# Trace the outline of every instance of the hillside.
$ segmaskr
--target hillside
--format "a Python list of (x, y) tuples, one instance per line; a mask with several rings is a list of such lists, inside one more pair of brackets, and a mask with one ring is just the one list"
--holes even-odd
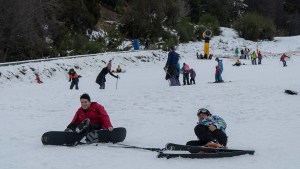
[[(291, 56), (287, 67), (283, 67), (278, 54), (284, 52), (298, 50), (300, 37), (278, 38), (273, 42), (259, 42), (259, 50), (276, 53), (272, 55), (265, 55), (261, 65), (251, 65), (249, 60), (241, 60), (246, 64), (239, 67), (232, 66), (235, 58), (223, 58), (224, 69), (223, 80), (232, 82), (215, 84), (207, 83), (214, 81), (216, 60), (196, 60), (195, 52), (203, 50), (203, 43), (190, 43), (178, 45), (177, 51), (181, 56), (180, 63), (186, 63), (197, 72), (196, 85), (169, 87), (163, 70), (167, 53), (160, 51), (139, 51), (99, 54), (91, 56), (30, 63), (0, 67), (1, 113), (0, 153), (1, 169), (54, 169), (94, 168), (151, 169), (177, 169), (190, 168), (231, 169), (235, 168), (244, 169), (262, 168), (267, 169), (300, 169), (299, 154), (300, 145), (295, 142), (300, 139), (298, 134), (299, 129), (300, 105), (300, 97), (284, 94), (285, 89), (300, 91), (300, 82), (298, 76), (300, 61), (299, 53)], [(227, 122), (228, 148), (253, 149), (257, 152), (252, 156), (246, 155), (231, 158), (213, 159), (160, 159), (156, 158), (157, 153), (142, 150), (113, 148), (114, 144), (102, 144), (82, 145), (74, 147), (56, 146), (44, 146), (41, 142), (41, 135), (47, 131), (60, 131), (65, 129), (80, 106), (79, 96), (84, 93), (90, 94), (92, 100), (97, 102), (104, 106), (109, 115), (114, 127), (125, 127), (128, 131), (124, 144), (146, 147), (154, 147), (163, 148), (166, 143), (171, 142), (184, 144), (188, 141), (197, 139), (193, 131), (197, 121), (196, 114), (199, 108), (205, 107), (210, 110), (213, 114), (221, 116)], [(247, 45), (251, 50), (255, 50), (257, 43), (246, 41), (237, 37), (231, 29), (223, 28), (223, 34), (211, 40), (211, 51), (216, 56), (223, 56), (232, 55), (232, 48)], [(113, 59), (113, 69), (119, 64), (127, 72), (119, 74), (120, 78), (118, 81), (110, 75), (106, 76), (106, 89), (101, 91), (94, 80), (101, 69), (109, 59)], [(82, 76), (79, 83), (79, 90), (70, 90), (65, 68), (75, 67), (76, 72)], [(42, 84), (34, 83), (32, 67), (41, 74)], [(18, 74), (23, 69), (27, 70), (25, 75)], [(19, 79), (15, 78), (12, 74), (20, 75)], [(7, 76), (12, 76), (10, 80), (6, 79)]]

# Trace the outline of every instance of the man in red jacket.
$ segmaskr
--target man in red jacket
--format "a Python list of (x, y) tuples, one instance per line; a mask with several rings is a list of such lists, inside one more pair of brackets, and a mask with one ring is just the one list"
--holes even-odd
[(104, 129), (111, 131), (113, 130), (113, 127), (110, 121), (110, 119), (104, 107), (96, 102), (91, 102), (90, 96), (87, 94), (83, 94), (80, 98), (81, 106), (77, 111), (73, 119), (70, 124), (69, 124), (65, 130), (66, 131), (75, 131), (78, 126), (82, 123), (89, 122), (86, 131), (87, 132), (95, 130)]

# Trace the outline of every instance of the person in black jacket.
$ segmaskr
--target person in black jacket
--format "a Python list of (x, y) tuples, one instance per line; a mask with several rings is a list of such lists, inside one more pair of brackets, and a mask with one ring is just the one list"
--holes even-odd
[(98, 75), (96, 79), (96, 83), (100, 85), (100, 89), (105, 89), (105, 84), (106, 80), (105, 76), (109, 73), (112, 76), (116, 78), (119, 78), (118, 74), (116, 77), (111, 71), (111, 69), (112, 63), (111, 65), (111, 60), (110, 60), (107, 66), (103, 68), (99, 74)]

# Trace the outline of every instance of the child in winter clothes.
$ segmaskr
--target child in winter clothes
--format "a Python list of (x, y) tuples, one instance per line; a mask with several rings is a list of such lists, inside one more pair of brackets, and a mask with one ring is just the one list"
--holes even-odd
[(223, 82), (222, 77), (223, 68), (223, 64), (222, 59), (221, 59), (217, 57), (217, 58), (214, 60), (218, 62), (219, 71), (220, 73), (219, 72), (219, 77), (218, 78), (220, 82)]
[(186, 85), (186, 84), (189, 85), (190, 84), (189, 81), (189, 73), (190, 69), (188, 65), (185, 63), (183, 63), (182, 71), (183, 73), (183, 84)]
[(195, 79), (196, 73), (192, 67), (190, 70), (190, 75), (191, 79), (190, 80), (190, 84), (195, 84)]
[(68, 75), (69, 73), (69, 82), (71, 82), (70, 89), (73, 89), (74, 85), (76, 90), (77, 90), (79, 89), (78, 85), (79, 81), (79, 77), (82, 77), (76, 73), (74, 69), (70, 69)]
[(36, 78), (36, 82), (39, 84), (43, 83), (40, 79), (39, 75), (36, 73), (35, 74)]
[(222, 82), (220, 78), (221, 75), (219, 66), (217, 64), (215, 74), (215, 82)]

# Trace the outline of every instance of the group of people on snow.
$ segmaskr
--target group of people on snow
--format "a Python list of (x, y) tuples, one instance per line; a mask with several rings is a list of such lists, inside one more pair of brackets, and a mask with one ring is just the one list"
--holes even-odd
[(166, 64), (164, 68), (166, 75), (165, 79), (170, 81), (170, 86), (180, 86), (179, 77), (182, 72), (183, 76), (183, 85), (186, 85), (195, 84), (195, 80), (196, 74), (195, 70), (192, 68), (190, 68), (188, 64), (185, 63), (184, 62), (182, 67), (180, 67), (179, 60), (179, 54), (175, 52), (175, 47), (173, 46), (170, 47), (170, 53), (169, 51), (168, 56)]
[[(64, 131), (68, 132), (72, 132), (80, 130), (80, 133), (83, 133), (85, 135), (95, 130), (106, 130), (113, 131), (114, 129), (109, 116), (107, 112), (104, 107), (100, 104), (96, 102), (92, 102), (90, 96), (85, 93), (80, 96), (80, 102), (81, 106), (76, 112), (72, 120)], [(225, 130), (227, 126), (226, 122), (220, 117), (215, 115), (212, 115), (209, 110), (204, 108), (200, 108), (197, 113), (198, 120), (197, 124), (194, 129), (195, 134), (198, 138), (198, 140), (187, 141), (187, 145), (198, 146), (205, 146), (217, 148), (224, 147), (227, 145), (227, 136)], [(87, 143), (92, 142), (87, 136), (86, 141)]]
[[(193, 146), (207, 146), (216, 148), (225, 147), (227, 144), (227, 135), (225, 131), (227, 125), (224, 119), (219, 116), (213, 114), (205, 108), (200, 108), (197, 113), (198, 121), (193, 131), (199, 140), (195, 140), (189, 141), (185, 144)], [(76, 112), (71, 122), (64, 131), (75, 131), (81, 124), (85, 124), (85, 133), (102, 129), (112, 131), (114, 129), (112, 125), (108, 114), (103, 106), (96, 102), (92, 102), (90, 97), (87, 93), (80, 95), (80, 101), (81, 107)], [(175, 47), (172, 46), (168, 55), (167, 61), (164, 69), (166, 73), (165, 79), (170, 81), (171, 86), (180, 86), (179, 76), (182, 71), (183, 77), (183, 85), (195, 84), (195, 79), (196, 73), (187, 63), (183, 63), (183, 67), (180, 67), (179, 60), (179, 54), (175, 52)], [(103, 68), (96, 78), (96, 83), (100, 85), (100, 89), (105, 89), (106, 75), (109, 74), (117, 79), (120, 77), (115, 75), (111, 69), (112, 61), (110, 60), (105, 68)], [(217, 57), (215, 60), (217, 62), (215, 74), (215, 82), (223, 82), (222, 75), (224, 69), (222, 59)], [(76, 73), (74, 69), (70, 69), (69, 74), (69, 81), (71, 82), (70, 89), (72, 89), (75, 85), (75, 89), (78, 89), (79, 78), (82, 77)], [(256, 64), (256, 58), (258, 58), (258, 64), (261, 64), (261, 55), (259, 51), (257, 57), (255, 52), (251, 53), (252, 64)], [(281, 60), (285, 68), (286, 64), (285, 58), (289, 56), (283, 54), (280, 59)], [(241, 64), (240, 60), (238, 59), (234, 66), (240, 66)], [(122, 72), (122, 71), (119, 65), (115, 72)]]
[(197, 51), (196, 55), (197, 59), (212, 59), (213, 55), (211, 54), (207, 55), (207, 54), (202, 55), (204, 54), (200, 53), (199, 55)]
[[(112, 61), (110, 60), (106, 66), (101, 70), (96, 79), (96, 83), (100, 85), (100, 89), (105, 89), (105, 86), (106, 78), (105, 78), (108, 73), (112, 76), (118, 79), (120, 78), (117, 74), (117, 76), (113, 74), (112, 70), (111, 72)], [(81, 76), (80, 74), (79, 76), (73, 68), (71, 68), (68, 73), (69, 77), (69, 82), (71, 82), (70, 87), (71, 91), (75, 86), (76, 91), (77, 90), (79, 89), (78, 85), (79, 83), (79, 79)], [(120, 65), (116, 68), (116, 71), (117, 73), (122, 72)]]
[[(260, 51), (254, 52), (256, 51), (252, 51), (252, 53), (251, 53), (249, 48), (242, 49), (239, 51), (239, 48), (237, 46), (235, 50), (234, 54), (235, 52), (235, 57), (241, 59), (250, 59), (251, 57), (251, 64), (254, 65), (261, 64), (262, 60), (262, 55)], [(239, 57), (239, 53), (240, 52), (240, 55)], [(250, 54), (250, 58), (249, 56)]]

